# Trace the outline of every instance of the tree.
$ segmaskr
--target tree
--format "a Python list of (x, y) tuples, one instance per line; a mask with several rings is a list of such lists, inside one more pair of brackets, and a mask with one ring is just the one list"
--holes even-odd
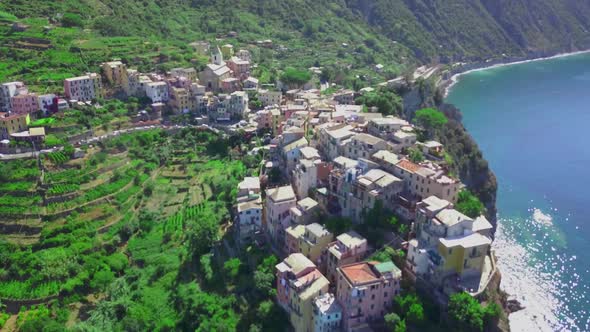
[(384, 316), (385, 323), (388, 330), (394, 332), (395, 330), (396, 332), (398, 327), (402, 321), (400, 317), (395, 313), (389, 313)]
[(474, 195), (468, 190), (464, 189), (459, 193), (457, 202), (456, 207), (457, 211), (461, 212), (471, 218), (476, 218), (483, 214), (485, 210), (483, 203)]
[(206, 281), (208, 282), (212, 281), (213, 277), (213, 270), (211, 264), (211, 262), (212, 254), (205, 254), (200, 257), (200, 265), (201, 271), (202, 271)]
[(242, 265), (241, 261), (237, 258), (232, 258), (224, 263), (224, 269), (226, 272), (230, 277), (230, 278), (235, 279), (239, 274), (241, 265)]
[(434, 131), (441, 129), (448, 121), (445, 115), (441, 112), (433, 108), (427, 108), (416, 111), (414, 122), (423, 127), (432, 135)]
[(374, 92), (366, 93), (354, 100), (357, 105), (363, 105), (367, 107), (377, 107), (378, 111), (384, 115), (393, 115), (400, 114), (403, 108), (402, 98), (394, 92), (390, 90), (386, 89), (381, 89)]
[(400, 313), (401, 313), (401, 317), (405, 318), (409, 323), (416, 324), (421, 324), (424, 320), (424, 310), (423, 305), (421, 301), (415, 293), (405, 294), (407, 295), (397, 297), (395, 300)]
[(422, 304), (418, 302), (411, 304), (406, 314), (406, 320), (410, 323), (415, 325), (419, 325), (423, 323), (424, 321), (424, 309)]
[(484, 323), (487, 323), (500, 316), (501, 311), (495, 303), (483, 308), (479, 302), (466, 292), (453, 294), (450, 298), (448, 308), (449, 318), (453, 327), (458, 331), (483, 331)]
[(325, 223), (325, 227), (333, 234), (340, 234), (345, 232), (351, 229), (352, 225), (352, 220), (348, 218), (340, 217), (331, 217), (327, 219)]
[(91, 282), (91, 287), (103, 290), (107, 287), (114, 278), (114, 274), (111, 270), (107, 268), (99, 271), (95, 273), (92, 281)]
[(274, 279), (274, 275), (271, 273), (263, 271), (255, 271), (253, 279), (254, 281), (254, 285), (256, 290), (261, 296), (265, 297), (270, 295), (274, 289), (273, 284)]
[(425, 158), (424, 157), (423, 153), (419, 149), (413, 148), (409, 148), (408, 150), (408, 154), (411, 161), (415, 163), (419, 163), (424, 161)]
[(73, 13), (65, 13), (62, 18), (61, 22), (64, 27), (83, 27), (83, 22), (82, 18), (78, 15)]
[(292, 86), (301, 86), (305, 84), (310, 81), (311, 75), (309, 71), (305, 70), (299, 70), (292, 67), (287, 67), (281, 76), (280, 79), (283, 83)]

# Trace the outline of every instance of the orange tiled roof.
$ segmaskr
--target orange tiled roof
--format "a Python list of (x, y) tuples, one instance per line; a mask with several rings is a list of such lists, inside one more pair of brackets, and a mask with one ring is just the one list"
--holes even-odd
[(403, 159), (396, 165), (402, 168), (411, 172), (415, 172), (421, 168), (421, 166), (410, 161), (406, 159)]
[(362, 262), (360, 263), (353, 264), (341, 267), (342, 273), (349, 279), (351, 283), (355, 284), (360, 283), (365, 283), (375, 281), (377, 281), (379, 278), (375, 273), (368, 262)]

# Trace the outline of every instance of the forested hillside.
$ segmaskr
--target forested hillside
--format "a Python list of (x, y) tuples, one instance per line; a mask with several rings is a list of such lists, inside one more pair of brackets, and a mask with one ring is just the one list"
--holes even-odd
[[(357, 66), (379, 63), (389, 64), (389, 74), (398, 74), (418, 60), (422, 62), (439, 61), (480, 60), (503, 55), (522, 56), (575, 50), (590, 47), (590, 2), (575, 0), (338, 0), (262, 1), (194, 0), (120, 0), (49, 1), (35, 0), (31, 1), (2, 1), (0, 11), (13, 15), (22, 20), (36, 18), (59, 22), (66, 14), (70, 26), (79, 26), (96, 38), (121, 37), (141, 37), (151, 42), (179, 43), (225, 35), (229, 31), (239, 32), (236, 42), (247, 44), (261, 38), (269, 38), (295, 52), (279, 55), (276, 60), (308, 66), (318, 63), (323, 65), (336, 63)], [(342, 43), (349, 44), (349, 48), (342, 49)]]
[(548, 54), (586, 48), (590, 46), (590, 2), (574, 0), (410, 0), (347, 0), (347, 4), (351, 10), (363, 16), (369, 24), (390, 38), (399, 41), (413, 50), (420, 59), (426, 60), (439, 58), (443, 61), (460, 60), (479, 60), (504, 54), (520, 56), (535, 54)]

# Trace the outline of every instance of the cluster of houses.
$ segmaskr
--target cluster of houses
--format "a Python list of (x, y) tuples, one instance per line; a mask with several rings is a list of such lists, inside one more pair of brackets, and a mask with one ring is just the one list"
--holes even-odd
[[(295, 331), (367, 331), (390, 310), (395, 297), (399, 295), (402, 272), (408, 280), (426, 285), (443, 298), (459, 291), (465, 291), (475, 296), (485, 290), (495, 270), (495, 262), (491, 251), (492, 226), (483, 216), (473, 219), (456, 210), (454, 206), (464, 185), (448, 171), (444, 161), (444, 146), (436, 141), (419, 142), (415, 127), (405, 120), (375, 112), (353, 104), (358, 92), (343, 90), (329, 96), (311, 89), (287, 91), (276, 96), (264, 109), (248, 115), (245, 130), (265, 129), (273, 133), (273, 137), (263, 149), (267, 151), (259, 177), (247, 177), (239, 184), (234, 227), (238, 238), (243, 244), (265, 240), (284, 260), (276, 266), (277, 287), (277, 301), (288, 314)], [(352, 229), (342, 234), (333, 234), (320, 222), (330, 217), (346, 217), (356, 224), (364, 223), (368, 211), (380, 201), (386, 209), (411, 226), (410, 238), (402, 240), (401, 247), (408, 252), (404, 266), (396, 266), (392, 261), (378, 262), (368, 259), (377, 248)], [(421, 162), (413, 162), (406, 153), (409, 148), (421, 150), (426, 159)], [(280, 172), (288, 185), (271, 185), (270, 172)]]
[[(163, 110), (169, 110), (174, 114), (198, 113), (206, 115), (206, 120), (214, 121), (241, 120), (248, 115), (248, 91), (258, 91), (258, 80), (250, 76), (251, 64), (250, 51), (240, 50), (234, 53), (233, 46), (228, 44), (213, 49), (210, 63), (199, 73), (193, 68), (175, 68), (165, 74), (151, 73), (141, 73), (128, 67), (122, 61), (114, 61), (103, 63), (101, 73), (88, 73), (82, 76), (64, 79), (63, 97), (53, 94), (39, 94), (29, 91), (24, 82), (8, 82), (0, 85), (0, 139), (11, 139), (16, 138), (28, 129), (29, 122), (38, 116), (46, 116), (78, 104), (89, 104), (95, 99), (116, 96), (147, 98), (151, 109), (138, 114), (144, 120), (160, 119)], [(261, 98), (268, 103), (276, 102), (273, 92), (261, 92)], [(204, 42), (190, 44), (200, 52), (208, 52), (209, 44)]]

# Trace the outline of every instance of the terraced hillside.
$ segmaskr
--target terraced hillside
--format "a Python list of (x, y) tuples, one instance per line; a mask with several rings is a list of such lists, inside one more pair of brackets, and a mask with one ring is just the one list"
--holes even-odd
[[(140, 330), (168, 329), (183, 326), (200, 326), (192, 309), (204, 304), (176, 303), (181, 297), (196, 296), (217, 303), (219, 314), (236, 323), (248, 324), (260, 301), (266, 301), (269, 293), (254, 291), (251, 267), (244, 266), (231, 277), (224, 274), (224, 264), (236, 254), (212, 245), (224, 237), (230, 223), (229, 212), (238, 181), (251, 172), (242, 161), (232, 160), (226, 140), (214, 134), (186, 129), (173, 134), (158, 130), (122, 135), (89, 148), (82, 158), (63, 161), (61, 157), (49, 155), (36, 159), (0, 163), (0, 256), (0, 302), (7, 307), (0, 312), (0, 321), (6, 330), (37, 330), (36, 326), (52, 326), (57, 330), (95, 328), (102, 330), (127, 330), (132, 326), (141, 326)], [(264, 256), (252, 252), (249, 256), (253, 268), (262, 263)], [(248, 299), (239, 300), (232, 294), (241, 289), (251, 289)], [(128, 293), (124, 296), (113, 289), (114, 285), (124, 283)], [(119, 311), (114, 302), (132, 300), (123, 312)], [(258, 160), (246, 160), (249, 166), (257, 165)], [(223, 288), (214, 278), (226, 279)], [(167, 313), (166, 319), (161, 320), (163, 312)]]

